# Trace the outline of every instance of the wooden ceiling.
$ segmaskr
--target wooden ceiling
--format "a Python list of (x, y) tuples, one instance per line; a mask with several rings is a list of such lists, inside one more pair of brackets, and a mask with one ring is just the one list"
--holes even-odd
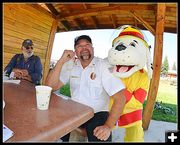
[[(37, 3), (53, 15), (54, 18), (58, 19), (59, 22), (57, 32), (72, 31), (78, 30), (101, 29), (114, 29), (126, 24), (137, 26), (143, 30), (149, 30), (153, 34), (155, 33), (156, 11), (157, 3)], [(163, 31), (173, 33), (177, 33), (177, 3), (165, 3), (166, 5), (165, 21), (164, 25), (165, 27)]]

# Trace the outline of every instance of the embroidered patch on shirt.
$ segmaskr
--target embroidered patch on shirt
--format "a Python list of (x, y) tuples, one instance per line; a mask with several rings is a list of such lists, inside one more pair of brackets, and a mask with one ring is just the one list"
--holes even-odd
[(96, 74), (94, 72), (92, 73), (91, 73), (90, 77), (93, 81), (96, 77)]

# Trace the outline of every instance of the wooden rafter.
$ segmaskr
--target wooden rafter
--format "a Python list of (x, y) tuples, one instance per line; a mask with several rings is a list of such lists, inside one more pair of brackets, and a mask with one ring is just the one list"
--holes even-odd
[(115, 14), (123, 12), (125, 12), (137, 9), (145, 10), (148, 9), (152, 9), (153, 11), (153, 7), (152, 6), (136, 5), (119, 5), (115, 6), (112, 6), (106, 7), (102, 9), (102, 8), (86, 9), (82, 10), (78, 12), (75, 12), (75, 11), (65, 16), (64, 16), (61, 14), (56, 17), (61, 20), (62, 19), (66, 18), (67, 19), (73, 19), (78, 17), (78, 18), (86, 16), (94, 16), (100, 14)]
[(110, 16), (111, 20), (113, 24), (113, 28), (117, 28), (116, 22), (116, 18), (114, 14), (113, 14), (111, 15)]
[(68, 21), (64, 20), (61, 20), (60, 23), (62, 24), (66, 31), (69, 31), (71, 29), (69, 24)]
[(54, 7), (52, 4), (45, 4), (51, 12), (52, 14), (56, 16), (60, 14), (59, 13)]
[[(83, 26), (81, 21), (80, 18), (75, 18), (74, 20), (79, 29), (84, 29), (84, 26)], [(85, 4), (83, 4), (83, 6), (85, 10), (88, 9), (87, 5)]]
[(166, 5), (162, 3), (158, 4), (157, 3), (156, 25), (155, 42), (154, 58), (153, 67), (153, 74), (148, 94), (147, 101), (144, 111), (143, 118), (143, 127), (146, 131), (148, 129), (149, 125), (153, 112), (157, 94), (159, 84), (160, 74), (162, 60), (163, 42), (164, 25), (165, 19), (165, 15)]
[(92, 21), (96, 29), (100, 28), (99, 27), (99, 24), (95, 16), (91, 16), (90, 18)]
[(134, 26), (138, 27), (137, 24), (137, 20), (135, 18), (134, 20)]
[(84, 9), (88, 9), (88, 6), (84, 3), (83, 5)]
[(142, 22), (142, 25), (154, 35), (155, 35), (155, 30), (150, 26), (152, 25), (149, 25), (144, 19), (143, 21), (143, 17), (142, 19), (135, 11), (130, 11), (130, 12), (135, 19), (137, 19), (141, 24)]
[(74, 20), (79, 29), (84, 29), (84, 25), (83, 27), (82, 22), (79, 18), (75, 18)]
[[(92, 16), (96, 17), (96, 18), (99, 23), (99, 28), (109, 29), (110, 28), (115, 28), (115, 23), (111, 20), (113, 20), (113, 15), (115, 15), (116, 26), (127, 24), (137, 25), (140, 29), (144, 30), (148, 29), (154, 36), (153, 29), (154, 29), (155, 32), (155, 18), (156, 4), (158, 3), (131, 3), (133, 4), (127, 3), (88, 3), (84, 2), (80, 3), (73, 3), (69, 4), (65, 3), (39, 3), (39, 5), (43, 7), (48, 13), (52, 13), (45, 4), (52, 4), (60, 14), (56, 17), (60, 21), (64, 20), (68, 21), (69, 25), (71, 26), (71, 30), (79, 30), (79, 27), (75, 24), (78, 24), (73, 20), (77, 18), (84, 22), (84, 26), (86, 25), (87, 30), (88, 29), (92, 29), (96, 28), (97, 30), (97, 26), (94, 26), (95, 24), (91, 17)], [(166, 5), (166, 12), (165, 31), (168, 32), (173, 33), (177, 33), (177, 3), (165, 3)], [(60, 26), (61, 32), (65, 30), (61, 24), (60, 24), (59, 28)], [(142, 17), (145, 22), (143, 24), (140, 20)], [(129, 11), (132, 11), (131, 15), (130, 15)], [(145, 23), (146, 21), (149, 25), (149, 26)], [(92, 21), (91, 23), (87, 21)], [(109, 21), (108, 19), (109, 16)], [(106, 22), (103, 21), (105, 20)]]
[[(72, 29), (67, 19), (66, 18), (62, 18), (64, 19), (60, 20), (61, 24), (63, 24), (63, 28), (64, 27), (66, 31), (72, 30)], [(67, 13), (70, 13), (71, 11), (70, 7), (67, 5), (63, 4), (66, 8)], [(58, 19), (57, 17), (59, 16), (55, 17)]]
[[(94, 25), (97, 30), (98, 28), (98, 24), (96, 18), (93, 16), (88, 17), (90, 18)], [(87, 4), (83, 4), (84, 9), (87, 10), (88, 9), (88, 5)]]
[(70, 5), (62, 4), (66, 9), (67, 14), (68, 13), (71, 13), (72, 9), (68, 6)]
[[(51, 12), (53, 16), (54, 14), (55, 18), (58, 14), (59, 16), (59, 13), (54, 7), (52, 4), (45, 4)], [(66, 31), (69, 31), (70, 29), (70, 27), (67, 21), (65, 20), (61, 20), (60, 22), (63, 26)], [(57, 31), (59, 28), (60, 27), (57, 27)]]

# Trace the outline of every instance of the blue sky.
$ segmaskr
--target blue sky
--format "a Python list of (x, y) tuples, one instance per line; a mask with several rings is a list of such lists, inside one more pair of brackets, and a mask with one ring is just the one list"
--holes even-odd
[[(92, 38), (92, 42), (93, 42), (95, 56), (97, 56), (101, 58), (104, 58), (108, 56), (108, 52), (111, 47), (112, 40), (119, 34), (119, 31), (116, 29), (108, 29), (104, 30), (89, 30), (65, 32), (57, 33), (55, 37), (52, 54), (51, 56), (51, 60), (58, 60), (61, 56), (64, 50), (65, 49), (74, 50), (74, 38), (80, 35), (84, 35), (82, 34), (88, 35)], [(164, 33), (163, 42), (163, 59), (164, 61), (164, 57), (167, 56), (170, 67), (172, 66), (175, 61), (176, 65), (177, 68), (177, 34), (169, 33)], [(151, 57), (153, 60), (154, 42), (154, 37), (151, 33), (147, 31), (143, 31), (145, 35), (145, 38), (149, 45), (151, 45)]]

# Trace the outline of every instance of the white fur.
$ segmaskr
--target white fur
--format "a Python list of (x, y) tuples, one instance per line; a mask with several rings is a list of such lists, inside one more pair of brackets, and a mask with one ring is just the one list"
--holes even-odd
[[(147, 64), (148, 75), (150, 79), (152, 75), (151, 64), (151, 62), (149, 49), (147, 43), (141, 39), (137, 37), (128, 35), (126, 35), (118, 38), (115, 42), (113, 47), (109, 50), (108, 55), (108, 60), (111, 65), (135, 65), (132, 69), (127, 72), (121, 72), (123, 73), (118, 72), (114, 72), (114, 75), (121, 78), (125, 78), (130, 76), (135, 72), (141, 69)], [(127, 47), (126, 48), (125, 50), (120, 50), (122, 51), (115, 50), (116, 46), (120, 45), (121, 44), (122, 44)], [(136, 44), (135, 45), (135, 47), (130, 45), (132, 43)]]

